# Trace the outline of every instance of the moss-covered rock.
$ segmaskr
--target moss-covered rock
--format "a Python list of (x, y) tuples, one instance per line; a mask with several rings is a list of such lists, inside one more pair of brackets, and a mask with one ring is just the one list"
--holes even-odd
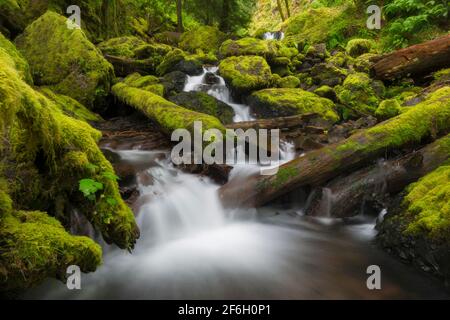
[(233, 122), (234, 112), (232, 108), (226, 104), (207, 94), (203, 92), (182, 92), (169, 98), (170, 101), (178, 105), (188, 109), (206, 114), (211, 115), (217, 118), (224, 124), (229, 124)]
[(346, 51), (350, 56), (355, 58), (363, 54), (369, 53), (374, 49), (375, 45), (373, 41), (368, 39), (352, 39), (347, 43), (346, 47)]
[(355, 73), (349, 75), (345, 80), (342, 86), (335, 87), (341, 103), (351, 110), (353, 116), (369, 115), (373, 115), (380, 101), (384, 89), (379, 83), (375, 83), (366, 73)]
[(450, 68), (446, 68), (438, 71), (434, 73), (433, 72), (433, 77), (435, 81), (443, 82), (444, 81), (450, 81)]
[(230, 57), (222, 61), (219, 66), (219, 70), (221, 75), (230, 86), (235, 93), (239, 95), (247, 93), (256, 90), (269, 87), (271, 85), (272, 75), (271, 70), (265, 59), (263, 57), (255, 56), (242, 56), (238, 57)]
[(49, 11), (27, 27), (24, 33), (16, 39), (16, 44), (29, 63), (31, 68), (33, 77), (37, 85), (49, 85), (55, 92), (69, 96), (91, 109), (102, 105), (110, 89), (110, 85), (113, 75), (113, 68), (103, 57), (98, 49), (89, 41), (80, 29), (68, 29), (66, 23), (67, 19), (53, 12)]
[(401, 107), (399, 103), (396, 99), (388, 99), (381, 101), (381, 102), (375, 112), (375, 116), (379, 119), (381, 120), (385, 120), (393, 117), (396, 116), (401, 113)]
[(49, 99), (54, 102), (57, 107), (59, 107), (62, 112), (70, 117), (88, 122), (94, 122), (103, 121), (102, 117), (88, 109), (75, 100), (67, 96), (56, 94), (48, 88), (42, 87), (36, 89)]
[(9, 58), (13, 60), (15, 69), (20, 73), (21, 78), (31, 85), (33, 82), (30, 70), (28, 63), (22, 55), (16, 48), (14, 44), (9, 41), (1, 32), (0, 34), (0, 50), (3, 50), (5, 54), (9, 56)]
[(313, 93), (298, 89), (282, 89), (266, 89), (254, 93), (249, 97), (248, 101), (252, 111), (266, 118), (297, 115), (297, 114), (316, 113), (327, 121), (333, 123), (338, 121), (339, 117), (334, 108), (334, 104), (331, 100), (319, 97)]
[(342, 83), (348, 74), (347, 70), (337, 67), (329, 63), (320, 63), (315, 65), (310, 69), (310, 74), (313, 80), (316, 85), (327, 85), (333, 87)]
[(377, 57), (377, 55), (372, 53), (365, 53), (352, 60), (351, 63), (353, 67), (354, 70), (358, 72), (368, 73), (369, 74), (374, 63), (372, 60), (373, 60), (373, 58)]
[(295, 88), (299, 87), (300, 83), (300, 81), (297, 77), (293, 76), (288, 76), (281, 78), (282, 77), (276, 78), (276, 80), (274, 82), (277, 88)]
[(225, 38), (225, 34), (223, 33), (215, 27), (209, 26), (200, 26), (183, 34), (180, 39), (179, 46), (184, 50), (195, 53), (199, 50), (206, 52), (216, 52), (222, 42)]
[(324, 85), (314, 90), (314, 93), (321, 97), (329, 99), (333, 101), (333, 102), (337, 102), (337, 95), (334, 89), (326, 85)]
[(190, 75), (200, 75), (203, 71), (203, 64), (213, 64), (218, 61), (216, 56), (212, 53), (206, 54), (201, 53), (190, 55), (179, 49), (175, 49), (164, 56), (163, 60), (156, 70), (159, 75), (164, 75), (168, 73), (176, 71), (180, 71)]
[(26, 289), (38, 284), (49, 277), (65, 280), (67, 268), (71, 265), (78, 265), (83, 272), (93, 272), (101, 262), (101, 247), (89, 238), (70, 235), (55, 218), (49, 217), (46, 213), (27, 211), (12, 211), (0, 213), (0, 236), (1, 240), (0, 255), (0, 292), (8, 292)]
[(186, 129), (193, 132), (195, 121), (201, 121), (203, 130), (206, 130), (215, 128), (224, 131), (225, 129), (220, 121), (216, 118), (212, 116), (187, 109), (179, 106), (159, 96), (147, 91), (127, 85), (128, 84), (122, 82), (113, 86), (112, 91), (115, 96), (123, 102), (142, 112), (148, 117), (156, 122), (166, 134), (170, 134), (177, 129)]
[[(18, 209), (46, 211), (54, 215), (63, 222), (68, 221), (67, 212), (74, 202), (87, 217), (108, 243), (114, 243), (123, 248), (132, 248), (139, 234), (133, 214), (121, 198), (113, 169), (96, 144), (102, 134), (94, 129), (87, 123), (68, 116), (54, 102), (25, 83), (9, 56), (0, 50), (0, 109), (2, 116), (0, 120), (0, 133), (3, 138), (3, 146), (0, 150), (2, 163), (4, 161), (4, 175), (10, 186), (10, 194)], [(78, 189), (80, 179), (89, 179), (102, 184), (102, 191), (91, 195), (90, 199), (86, 199)]]
[(119, 37), (113, 38), (103, 42), (99, 43), (97, 47), (105, 54), (122, 57), (138, 59), (158, 58), (161, 60), (168, 52), (172, 51), (172, 47), (163, 44), (151, 43), (146, 42), (139, 38), (134, 36), (125, 36), (123, 37)]
[(290, 59), (299, 54), (298, 51), (294, 46), (288, 46), (279, 41), (263, 40), (255, 38), (247, 37), (237, 40), (226, 40), (221, 46), (219, 51), (221, 55), (226, 57), (235, 56), (252, 55), (261, 56), (267, 59), (271, 64), (277, 58), (282, 57)]

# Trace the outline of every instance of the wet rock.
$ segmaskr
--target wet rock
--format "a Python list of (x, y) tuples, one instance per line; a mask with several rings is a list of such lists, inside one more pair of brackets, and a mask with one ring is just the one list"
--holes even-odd
[(215, 74), (211, 72), (207, 72), (205, 75), (204, 80), (205, 84), (212, 85), (220, 83), (220, 78)]
[(161, 79), (161, 83), (164, 87), (166, 95), (170, 95), (178, 93), (183, 91), (184, 88), (187, 81), (187, 75), (184, 73), (180, 71), (175, 71), (167, 74)]
[(207, 114), (217, 117), (223, 124), (228, 124), (233, 122), (234, 112), (232, 108), (228, 105), (221, 101), (211, 96), (204, 92), (182, 92), (169, 98), (170, 101), (178, 105), (186, 108), (191, 110)]

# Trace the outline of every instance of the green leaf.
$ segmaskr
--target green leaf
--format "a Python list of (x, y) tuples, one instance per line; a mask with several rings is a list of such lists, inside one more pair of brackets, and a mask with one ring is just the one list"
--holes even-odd
[(102, 177), (106, 178), (110, 180), (115, 181), (120, 180), (120, 178), (112, 172), (110, 171), (105, 171), (101, 173)]
[(81, 191), (86, 198), (92, 201), (96, 200), (95, 199), (95, 193), (98, 191), (103, 189), (103, 184), (92, 179), (83, 179), (79, 181), (79, 191)]

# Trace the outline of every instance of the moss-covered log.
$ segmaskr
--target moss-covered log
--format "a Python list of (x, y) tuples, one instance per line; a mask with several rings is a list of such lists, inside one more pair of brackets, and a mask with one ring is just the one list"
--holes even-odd
[[(447, 161), (450, 156), (450, 134), (426, 146), (403, 157), (382, 162), (377, 165), (362, 169), (352, 173), (345, 177), (339, 177), (333, 180), (324, 187), (328, 191), (326, 192), (317, 191), (316, 197), (311, 201), (311, 205), (307, 210), (307, 215), (325, 215), (340, 218), (354, 216), (360, 213), (361, 206), (367, 201), (371, 206), (386, 207), (383, 203), (386, 195), (395, 194), (401, 191), (408, 185), (436, 169)], [(326, 209), (321, 206), (331, 200)], [(331, 199), (327, 199), (329, 191), (332, 195)]]
[(384, 80), (391, 80), (405, 76), (414, 75), (412, 76), (423, 75), (436, 70), (450, 66), (449, 55), (450, 57), (450, 35), (446, 35), (439, 38), (399, 50), (386, 55), (373, 66), (373, 69), (377, 78)]
[(203, 130), (215, 128), (224, 131), (223, 124), (216, 118), (212, 116), (187, 109), (179, 106), (155, 94), (133, 86), (124, 82), (113, 85), (112, 91), (115, 96), (121, 101), (144, 113), (149, 118), (157, 123), (165, 133), (170, 135), (175, 129), (186, 129), (193, 132), (194, 128), (194, 121), (201, 121)]
[(305, 155), (287, 163), (280, 167), (278, 173), (272, 176), (254, 176), (248, 179), (245, 183), (239, 182), (239, 185), (228, 184), (221, 188), (220, 195), (225, 205), (232, 205), (260, 206), (272, 200), (279, 196), (299, 187), (309, 185), (318, 186), (348, 170), (353, 170), (391, 149), (399, 148), (405, 145), (417, 143), (427, 137), (435, 137), (439, 134), (447, 132), (450, 128), (450, 87), (444, 87), (433, 93), (424, 101), (413, 107), (408, 111), (396, 117), (386, 121), (374, 127), (357, 133), (340, 143), (328, 146), (318, 150), (310, 152)]

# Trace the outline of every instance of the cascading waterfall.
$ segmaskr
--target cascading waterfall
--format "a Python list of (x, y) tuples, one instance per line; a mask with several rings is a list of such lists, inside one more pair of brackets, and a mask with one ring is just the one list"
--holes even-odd
[(266, 40), (283, 40), (285, 36), (285, 34), (283, 32), (279, 31), (275, 32), (267, 32), (263, 34), (263, 39)]
[[(302, 210), (285, 210), (270, 208), (260, 209), (256, 217), (256, 209), (242, 210), (224, 210), (216, 193), (219, 187), (208, 178), (185, 173), (173, 166), (167, 151), (119, 150), (108, 149), (117, 154), (123, 162), (139, 170), (136, 175), (140, 195), (133, 207), (141, 232), (141, 236), (132, 254), (104, 245), (104, 264), (95, 273), (83, 275), (82, 290), (68, 290), (65, 285), (50, 279), (40, 287), (29, 292), (28, 298), (111, 299), (278, 299), (311, 298), (369, 298), (424, 297), (441, 296), (434, 286), (430, 287), (430, 281), (415, 272), (405, 272), (404, 267), (367, 244), (374, 237), (373, 222), (355, 220), (354, 224), (346, 225), (338, 221), (324, 223), (321, 219), (302, 217)], [(204, 90), (232, 107), (236, 114), (235, 121), (252, 120), (248, 106), (232, 103), (228, 88), (222, 79), (211, 87), (205, 87), (204, 80), (207, 72), (217, 74), (217, 67), (205, 68), (203, 75), (189, 78), (184, 91)], [(366, 285), (366, 267), (372, 264), (383, 266), (383, 291), (368, 291)], [(245, 179), (250, 174), (255, 173), (259, 167), (241, 163), (234, 166), (230, 179)], [(281, 141), (281, 162), (291, 160), (295, 155), (295, 149), (292, 143)]]

